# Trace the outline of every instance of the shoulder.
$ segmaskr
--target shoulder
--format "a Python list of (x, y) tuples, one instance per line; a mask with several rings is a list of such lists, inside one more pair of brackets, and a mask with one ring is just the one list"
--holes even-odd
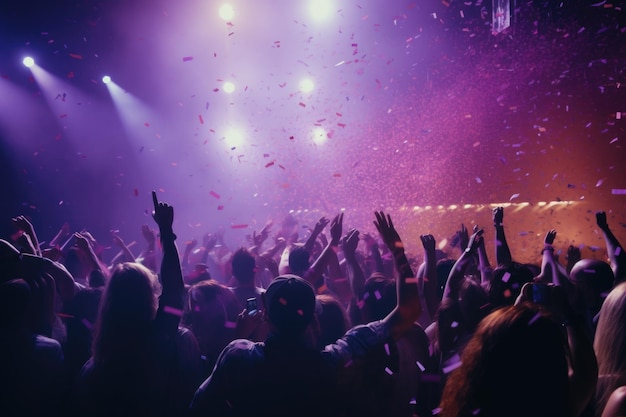
[(602, 413), (602, 417), (615, 417), (626, 416), (626, 386), (620, 386), (614, 390), (609, 399)]

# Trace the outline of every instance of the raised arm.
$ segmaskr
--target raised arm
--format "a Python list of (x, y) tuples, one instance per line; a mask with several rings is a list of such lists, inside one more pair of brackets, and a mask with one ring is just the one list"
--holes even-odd
[[(478, 237), (478, 248), (477, 248), (479, 264), (479, 269), (481, 280), (481, 285), (487, 290), (492, 278), (493, 270), (491, 266), (487, 255), (483, 236)], [(474, 227), (474, 233), (478, 230), (477, 226)]]
[(438, 296), (437, 291), (438, 283), (436, 265), (436, 260), (435, 239), (433, 235), (428, 234), (419, 236), (424, 249), (424, 262), (422, 276), (421, 275), (419, 284), (422, 289), (429, 315), (431, 318), (435, 316), (441, 302)]
[(461, 284), (464, 278), (466, 269), (472, 261), (473, 257), (476, 252), (479, 245), (479, 240), (482, 236), (484, 230), (480, 229), (472, 234), (467, 247), (455, 263), (450, 273), (444, 289), (443, 299), (450, 298), (457, 299)]
[(174, 216), (173, 207), (165, 203), (158, 202), (156, 192), (152, 191), (152, 196), (154, 207), (153, 217), (159, 228), (159, 234), (163, 252), (160, 277), (163, 288), (160, 301), (159, 309), (170, 307), (179, 310), (183, 308), (183, 294), (184, 286), (182, 272), (177, 248), (175, 244), (176, 235), (174, 233), (172, 228)]
[(496, 259), (497, 266), (508, 266), (512, 264), (512, 258), (510, 250), (506, 240), (503, 224), (503, 216), (504, 212), (503, 207), (496, 207), (493, 211), (493, 218), (495, 230), (496, 232), (495, 237)]
[(342, 246), (344, 257), (346, 264), (348, 277), (353, 297), (358, 297), (358, 295), (362, 293), (365, 281), (365, 277), (362, 269), (358, 262), (356, 255), (356, 251), (359, 240), (359, 231), (355, 229), (351, 229), (348, 233), (342, 240)]
[(598, 227), (602, 230), (607, 247), (608, 254), (615, 277), (615, 284), (620, 282), (626, 280), (626, 254), (623, 247), (621, 245), (610, 229), (607, 222), (606, 213), (602, 211), (596, 212), (596, 220)]
[(314, 262), (306, 273), (305, 273), (303, 278), (315, 287), (316, 283), (322, 276), (328, 265), (329, 260), (331, 256), (335, 255), (334, 249), (339, 245), (342, 233), (343, 217), (343, 213), (340, 213), (332, 220), (330, 229), (331, 239), (325, 247), (320, 255)]
[(311, 231), (310, 235), (304, 245), (304, 247), (310, 254), (312, 251), (317, 238), (324, 229), (330, 222), (326, 217), (321, 217), (317, 222), (313, 229)]
[(403, 243), (393, 224), (390, 216), (381, 211), (375, 212), (376, 220), (374, 223), (382, 238), (392, 254), (397, 272), (396, 284), (398, 304), (382, 321), (391, 325), (391, 334), (396, 339), (402, 336), (406, 331), (410, 330), (418, 319), (422, 311), (422, 307), (420, 303), (416, 277), (405, 254)]
[(33, 247), (35, 255), (41, 256), (41, 251), (39, 242), (33, 226), (31, 222), (24, 216), (20, 215), (12, 219), (13, 224), (17, 230), (21, 231), (29, 237)]

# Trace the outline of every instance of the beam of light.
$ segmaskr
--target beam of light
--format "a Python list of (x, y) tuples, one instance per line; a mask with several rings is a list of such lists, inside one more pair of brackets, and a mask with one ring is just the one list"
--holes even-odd
[(299, 85), (299, 90), (303, 93), (308, 93), (314, 90), (314, 85), (313, 81), (307, 78), (302, 80), (301, 81)]
[(314, 142), (314, 143), (319, 145), (324, 143), (328, 139), (328, 135), (324, 128), (318, 127), (317, 127), (312, 130), (312, 138)]
[(229, 4), (223, 4), (219, 9), (218, 13), (219, 13), (220, 18), (228, 22), (232, 20), (234, 16), (234, 11), (233, 7)]
[(233, 93), (235, 90), (235, 86), (232, 82), (226, 81), (225, 83), (224, 81), (223, 88), (222, 86), (223, 91), (229, 94)]
[(329, 19), (332, 15), (333, 11), (334, 1), (332, 0), (309, 0), (309, 13), (312, 18), (317, 21), (324, 21)]
[(140, 141), (149, 135), (150, 139), (154, 137), (155, 131), (153, 124), (158, 119), (148, 107), (148, 106), (132, 94), (120, 87), (115, 81), (111, 80), (105, 84), (110, 94), (116, 111), (126, 133), (128, 138)]
[(24, 58), (22, 62), (23, 62), (23, 65), (29, 68), (32, 67), (35, 63), (34, 59), (31, 57), (28, 56)]
[(102, 82), (105, 84), (107, 84), (111, 82), (111, 77), (107, 75), (105, 75), (104, 77), (103, 75)]

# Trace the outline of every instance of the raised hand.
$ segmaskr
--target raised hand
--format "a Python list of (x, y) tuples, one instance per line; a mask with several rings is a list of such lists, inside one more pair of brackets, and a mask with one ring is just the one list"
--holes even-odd
[(77, 232), (72, 236), (74, 236), (76, 245), (80, 250), (87, 251), (91, 250), (91, 244), (87, 238), (82, 234)]
[(375, 212), (376, 220), (374, 223), (381, 237), (391, 252), (395, 252), (400, 251), (404, 252), (404, 246), (401, 240), (399, 235), (396, 230), (391, 219), (390, 215), (386, 215), (382, 211), (378, 212)]
[(142, 235), (146, 241), (146, 242), (150, 243), (154, 243), (155, 239), (156, 239), (156, 235), (153, 229), (149, 227), (150, 226), (144, 224), (141, 228)]
[(425, 235), (420, 235), (420, 239), (424, 248), (425, 252), (429, 253), (431, 251), (435, 252), (435, 239), (433, 235), (427, 234)]
[(459, 239), (459, 243), (461, 251), (465, 250), (468, 246), (469, 242), (469, 234), (468, 229), (463, 225), (465, 224), (461, 224), (461, 229), (457, 232)]
[(173, 220), (174, 216), (173, 207), (165, 203), (159, 202), (155, 191), (152, 191), (152, 197), (154, 208), (154, 210), (152, 214), (153, 218), (161, 230), (162, 235), (164, 231), (167, 232), (171, 232), (172, 230)]
[(545, 237), (544, 242), (545, 245), (552, 245), (555, 239), (557, 233), (556, 230), (552, 229), (553, 230), (548, 231)]
[(330, 222), (330, 220), (325, 217), (321, 217), (317, 222), (313, 229), (312, 233), (319, 235)]
[(343, 222), (343, 213), (339, 213), (332, 221), (330, 227), (331, 245), (336, 246), (338, 245), (341, 239)]
[(484, 231), (483, 229), (479, 229), (474, 232), (470, 238), (466, 250), (468, 250), (472, 253), (475, 253), (480, 245), (481, 245), (482, 237)]
[(359, 231), (355, 229), (351, 229), (348, 233), (342, 240), (342, 247), (345, 257), (354, 256), (358, 245), (359, 239)]
[(32, 231), (33, 230), (33, 226), (32, 225), (25, 216), (21, 215), (14, 218), (12, 218), (12, 223), (16, 229), (27, 233)]
[(607, 221), (606, 213), (603, 211), (599, 211), (595, 213), (596, 219), (596, 223), (601, 230), (607, 230), (609, 227)]
[(504, 212), (503, 207), (497, 207), (493, 209), (493, 217), (494, 225), (497, 226), (502, 226), (503, 222), (503, 216)]

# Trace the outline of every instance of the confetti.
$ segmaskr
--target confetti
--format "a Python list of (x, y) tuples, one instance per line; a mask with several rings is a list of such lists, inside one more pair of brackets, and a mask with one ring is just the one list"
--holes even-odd
[(280, 297), (279, 300), (279, 301), (281, 304), (286, 306), (287, 304), (287, 300), (283, 299), (285, 298)]
[(384, 346), (387, 356), (390, 356), (390, 351), (389, 344), (385, 343)]
[(511, 273), (507, 272), (505, 273), (504, 273), (502, 277), (502, 281), (506, 283), (508, 282), (511, 276)]
[(424, 372), (426, 368), (418, 361), (416, 361), (416, 364), (421, 371)]
[(386, 373), (390, 375), (393, 375), (393, 371), (387, 367), (386, 366), (385, 371)]
[(81, 321), (81, 322), (87, 329), (92, 330), (93, 328), (93, 324), (85, 318), (84, 317)]
[(462, 363), (460, 360), (456, 362), (443, 368), (442, 370), (444, 374), (448, 374), (462, 365)]
[(204, 121), (202, 115), (198, 115), (199, 120), (200, 124), (204, 124)]
[(626, 195), (626, 189), (612, 189), (612, 195)]
[(535, 314), (528, 323), (529, 326), (536, 322), (540, 317), (541, 319), (541, 312), (540, 314), (539, 312)]
[(214, 191), (210, 191), (209, 194), (213, 197), (217, 199), (220, 199), (220, 195)]
[(513, 201), (512, 200), (517, 198), (521, 195), (518, 193), (516, 193), (512, 195), (511, 196), (509, 200), (509, 201)]
[(233, 329), (236, 328), (237, 323), (235, 322), (229, 321), (225, 321), (224, 323), (224, 327), (227, 328)]
[(82, 55), (71, 53), (69, 53), (69, 55), (70, 57), (78, 60), (82, 60), (83, 59)]
[(231, 226), (231, 229), (244, 229), (249, 227), (248, 224), (236, 224)]
[(183, 311), (180, 309), (179, 309), (169, 306), (165, 305), (162, 312), (180, 317), (183, 315)]

